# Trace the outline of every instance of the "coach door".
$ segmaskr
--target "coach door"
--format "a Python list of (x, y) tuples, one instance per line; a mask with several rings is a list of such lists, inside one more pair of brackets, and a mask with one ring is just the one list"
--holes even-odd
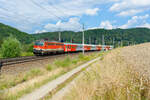
[(65, 45), (65, 52), (69, 51), (68, 50), (68, 45)]

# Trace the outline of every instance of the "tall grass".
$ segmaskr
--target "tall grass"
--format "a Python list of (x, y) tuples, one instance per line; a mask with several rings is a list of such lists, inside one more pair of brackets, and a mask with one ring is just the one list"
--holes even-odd
[(21, 56), (33, 56), (34, 55), (33, 52), (23, 52), (22, 51)]
[(146, 72), (150, 72), (149, 63), (150, 65), (150, 55), (148, 51), (146, 50), (150, 50), (150, 44), (143, 44), (145, 45), (140, 45), (132, 47), (123, 48), (111, 51), (111, 52), (104, 56), (103, 60), (96, 63), (92, 65), (90, 70), (86, 71), (84, 75), (78, 80), (75, 83), (70, 91), (70, 93), (67, 93), (63, 98), (63, 100), (150, 100), (150, 83), (149, 76), (150, 74)]
[[(10, 89), (8, 94), (5, 91), (5, 94), (0, 93), (1, 99), (8, 100), (12, 100), (9, 98), (13, 98), (13, 100), (17, 100), (16, 99), (24, 94), (28, 93), (49, 81), (52, 81), (50, 80), (54, 79), (76, 67), (86, 61), (89, 61), (87, 60), (82, 61), (80, 58), (81, 57), (73, 57), (67, 56), (69, 57), (66, 57), (62, 60), (56, 60), (52, 63), (45, 65), (43, 65), (43, 68), (35, 68), (30, 70), (30, 71), (23, 73), (20, 74), (16, 76), (8, 76), (10, 75), (2, 76), (2, 78), (0, 80), (0, 90)], [(87, 56), (91, 59), (95, 58), (97, 55), (97, 53), (93, 55), (85, 55), (83, 56)]]
[(15, 77), (7, 76), (7, 78), (4, 77), (6, 76), (1, 76), (1, 78), (4, 78), (0, 80), (0, 90), (4, 90), (5, 89), (10, 88), (17, 85), (18, 84), (22, 83), (31, 79), (38, 76), (43, 74), (45, 72), (43, 70), (36, 68), (34, 69), (32, 69), (24, 74), (19, 74), (19, 75)]
[(72, 61), (69, 57), (66, 57), (65, 59), (61, 61), (59, 60), (55, 60), (55, 65), (58, 67), (67, 67), (71, 65)]

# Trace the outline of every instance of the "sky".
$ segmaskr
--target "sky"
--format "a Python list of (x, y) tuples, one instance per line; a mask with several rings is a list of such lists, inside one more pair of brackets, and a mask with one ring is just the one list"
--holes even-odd
[(9, 25), (27, 33), (37, 33), (46, 32), (63, 31), (65, 30), (70, 31), (81, 31), (82, 29), (83, 23), (86, 29), (94, 29), (98, 28), (111, 29), (121, 28), (123, 29), (139, 27), (143, 27), (150, 28), (150, 0), (0, 0), (0, 23), (5, 23), (3, 24)]

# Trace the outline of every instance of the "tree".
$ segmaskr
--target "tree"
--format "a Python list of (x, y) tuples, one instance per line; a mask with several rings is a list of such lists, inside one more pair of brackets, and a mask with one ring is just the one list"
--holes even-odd
[(3, 57), (5, 58), (10, 57), (10, 58), (15, 57), (17, 57), (21, 55), (21, 43), (16, 39), (12, 37), (10, 37), (5, 40), (4, 41), (1, 48), (1, 52)]
[(32, 44), (24, 44), (23, 47), (23, 51), (26, 52), (33, 52), (33, 49), (34, 43), (30, 43)]

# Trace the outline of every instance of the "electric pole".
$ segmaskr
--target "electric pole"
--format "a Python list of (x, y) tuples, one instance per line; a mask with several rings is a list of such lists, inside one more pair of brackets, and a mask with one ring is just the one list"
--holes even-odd
[(123, 47), (123, 40), (121, 40), (121, 47)]
[(59, 28), (59, 42), (61, 42), (61, 32)]
[(113, 45), (115, 48), (115, 38), (113, 36)]
[(105, 45), (105, 38), (103, 34), (102, 37), (102, 45)]
[(91, 44), (91, 37), (89, 35), (89, 44)]
[(128, 45), (129, 47), (130, 43), (128, 40)]
[(83, 26), (83, 30), (82, 34), (83, 33), (82, 39), (83, 51), (83, 55), (84, 53), (84, 23)]
[(70, 42), (72, 43), (73, 42), (72, 39), (72, 35), (71, 38)]

